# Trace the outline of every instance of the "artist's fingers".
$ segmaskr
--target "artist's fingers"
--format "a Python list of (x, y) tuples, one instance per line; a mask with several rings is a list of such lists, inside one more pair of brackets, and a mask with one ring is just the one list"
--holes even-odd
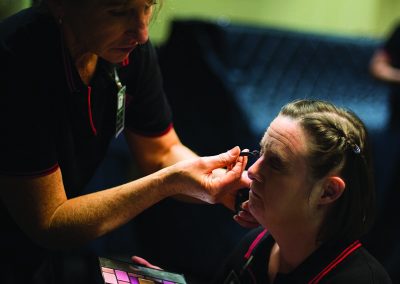
[(133, 262), (137, 263), (146, 267), (152, 268), (154, 269), (163, 270), (160, 267), (153, 265), (143, 258), (141, 257), (136, 256), (132, 256), (131, 258)]

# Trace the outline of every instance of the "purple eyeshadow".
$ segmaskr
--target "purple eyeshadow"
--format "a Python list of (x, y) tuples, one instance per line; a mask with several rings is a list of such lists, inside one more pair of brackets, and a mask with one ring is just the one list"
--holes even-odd
[(129, 282), (129, 278), (127, 273), (124, 271), (119, 270), (115, 270), (115, 273), (118, 280)]
[(139, 282), (137, 278), (132, 276), (129, 276), (130, 282), (132, 284), (139, 284)]

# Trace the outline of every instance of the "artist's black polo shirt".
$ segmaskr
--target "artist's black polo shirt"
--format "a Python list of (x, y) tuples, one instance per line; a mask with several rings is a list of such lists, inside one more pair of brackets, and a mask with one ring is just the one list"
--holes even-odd
[[(162, 81), (155, 51), (150, 42), (139, 46), (133, 51), (128, 59), (115, 66), (101, 60), (93, 79), (88, 87), (82, 82), (65, 46), (57, 23), (49, 16), (33, 8), (29, 8), (0, 23), (0, 66), (1, 70), (0, 85), (0, 175), (27, 177), (45, 175), (60, 168), (66, 192), (69, 198), (77, 195), (85, 186), (93, 175), (105, 155), (110, 142), (114, 137), (116, 130), (117, 87), (113, 75), (113, 67), (117, 68), (120, 79), (127, 86), (125, 128), (144, 136), (160, 136), (167, 132), (172, 126), (171, 113), (162, 86)], [(0, 220), (2, 229), (0, 236), (0, 250), (3, 254), (6, 250), (12, 254), (24, 253), (20, 261), (33, 265), (40, 260), (39, 249), (23, 234), (10, 217), (0, 201)]]
[[(60, 166), (67, 193), (78, 192), (87, 182), (104, 156), (110, 142), (114, 138), (117, 101), (117, 88), (113, 74), (113, 65), (101, 60), (90, 86), (86, 86), (81, 80), (61, 39), (60, 32), (55, 22), (49, 17), (37, 12), (33, 9), (28, 9), (3, 23), (0, 28), (0, 54), (2, 74), (0, 89), (1, 106), (0, 119), (1, 134), (0, 149), (0, 174), (20, 176), (30, 176), (45, 174)], [(162, 82), (154, 49), (149, 42), (136, 48), (128, 59), (117, 66), (119, 76), (127, 87), (126, 110), (126, 122), (125, 127), (139, 134), (150, 136), (158, 136), (168, 131), (171, 125), (171, 114), (162, 87)]]

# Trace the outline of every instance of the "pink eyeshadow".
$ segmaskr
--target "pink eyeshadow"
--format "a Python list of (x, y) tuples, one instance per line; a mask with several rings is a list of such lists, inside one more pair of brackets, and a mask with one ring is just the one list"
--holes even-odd
[(103, 276), (105, 281), (105, 283), (110, 284), (118, 284), (117, 280), (114, 274), (106, 273), (108, 272), (103, 272)]
[(102, 267), (102, 271), (107, 272), (113, 274), (114, 272), (114, 270), (110, 268), (104, 267)]

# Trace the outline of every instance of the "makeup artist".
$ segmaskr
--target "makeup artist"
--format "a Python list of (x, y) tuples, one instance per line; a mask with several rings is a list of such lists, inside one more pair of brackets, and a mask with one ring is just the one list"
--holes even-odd
[[(2, 270), (7, 272), (1, 283), (57, 283), (52, 272), (52, 264), (48, 250), (78, 246), (105, 234), (126, 223), (147, 208), (166, 197), (180, 195), (210, 203), (222, 203), (232, 209), (236, 190), (248, 185), (248, 177), (241, 176), (248, 158), (239, 157), (240, 148), (236, 147), (219, 155), (200, 158), (181, 143), (173, 127), (171, 113), (162, 86), (162, 80), (155, 53), (148, 36), (148, 25), (157, 4), (154, 0), (45, 0), (37, 6), (22, 11), (4, 20), (0, 25), (0, 65), (3, 71), (0, 83), (1, 108), (0, 113), (1, 138), (0, 143), (0, 220), (1, 224), (0, 249), (3, 262)], [(134, 157), (143, 171), (149, 175), (134, 181), (87, 195), (79, 195), (106, 154), (110, 141), (119, 135), (124, 135)], [(238, 220), (244, 225), (247, 220)]]

